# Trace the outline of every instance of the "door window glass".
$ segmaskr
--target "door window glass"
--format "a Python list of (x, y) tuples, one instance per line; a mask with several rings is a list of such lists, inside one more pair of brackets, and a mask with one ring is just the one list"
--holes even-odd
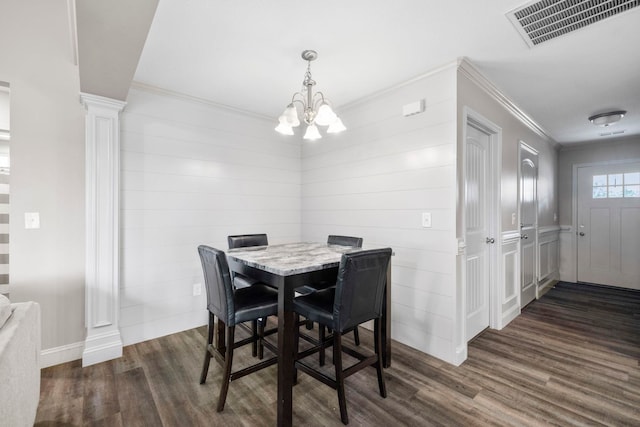
[(592, 178), (592, 199), (617, 198), (640, 198), (640, 172), (632, 172), (632, 173), (600, 175), (594, 175)]

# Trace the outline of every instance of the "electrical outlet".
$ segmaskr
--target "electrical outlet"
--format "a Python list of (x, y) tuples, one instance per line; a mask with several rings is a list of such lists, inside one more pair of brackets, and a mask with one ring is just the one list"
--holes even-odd
[(26, 212), (25, 215), (25, 228), (28, 229), (39, 229), (40, 227), (40, 220), (39, 213), (37, 212)]
[(200, 296), (202, 292), (202, 284), (200, 283), (196, 283), (194, 284), (193, 285), (193, 296)]

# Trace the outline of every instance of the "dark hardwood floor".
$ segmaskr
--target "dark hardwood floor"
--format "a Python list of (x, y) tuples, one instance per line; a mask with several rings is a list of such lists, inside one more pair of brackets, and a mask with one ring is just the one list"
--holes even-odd
[[(501, 331), (487, 330), (469, 344), (468, 359), (458, 368), (395, 342), (392, 367), (386, 370), (388, 398), (383, 399), (378, 395), (375, 369), (365, 370), (347, 379), (347, 405), (352, 426), (504, 425), (508, 426), (555, 425), (564, 426), (581, 425), (640, 426), (640, 292), (575, 284), (560, 283), (542, 298), (526, 307), (521, 315)], [(206, 385), (198, 384), (204, 349), (206, 328), (199, 328), (126, 347), (122, 358), (85, 368), (77, 361), (42, 370), (41, 398), (36, 422), (38, 426), (275, 426), (276, 367), (271, 367), (231, 383), (224, 412), (216, 414), (215, 407), (221, 376), (221, 366), (213, 360)], [(294, 426), (341, 426), (335, 391), (300, 372), (298, 385), (294, 389)], [(372, 334), (361, 328), (362, 344), (371, 348)], [(238, 364), (250, 358), (250, 347), (240, 350)]]

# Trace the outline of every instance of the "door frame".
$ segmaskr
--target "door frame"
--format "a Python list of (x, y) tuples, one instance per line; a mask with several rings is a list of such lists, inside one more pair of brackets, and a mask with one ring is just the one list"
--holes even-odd
[(472, 125), (489, 136), (489, 169), (487, 177), (489, 183), (488, 187), (489, 201), (487, 205), (489, 210), (488, 221), (490, 235), (495, 239), (495, 244), (490, 245), (489, 260), (489, 328), (500, 328), (501, 310), (500, 270), (501, 226), (500, 190), (502, 163), (502, 128), (498, 126), (468, 106), (464, 106), (462, 110), (462, 135), (460, 151), (462, 156), (458, 163), (459, 177), (458, 191), (459, 193), (458, 218), (460, 229), (458, 245), (458, 281), (457, 316), (456, 363), (460, 364), (466, 359), (467, 351), (466, 328), (466, 250), (466, 219), (465, 215), (466, 197), (465, 192), (466, 172), (465, 168), (466, 160), (467, 125)]
[(572, 173), (572, 223), (571, 230), (572, 234), (571, 243), (572, 247), (571, 262), (571, 272), (576, 283), (578, 283), (578, 199), (578, 169), (584, 167), (602, 166), (611, 165), (619, 165), (640, 162), (640, 158), (634, 158), (632, 159), (627, 159), (606, 161), (592, 162), (573, 164)]
[[(534, 275), (535, 299), (539, 298), (540, 254), (540, 248), (538, 242), (539, 228), (538, 219), (538, 191), (539, 165), (540, 159), (538, 150), (533, 147), (522, 140), (518, 140), (518, 145), (518, 204), (517, 208), (518, 228), (519, 234), (522, 235), (522, 227), (521, 196), (522, 189), (521, 185), (522, 173), (522, 153), (521, 149), (524, 149), (537, 157), (538, 162), (535, 166), (536, 170), (535, 208), (534, 234), (533, 239), (535, 259), (534, 260)], [(522, 248), (522, 238), (518, 243), (519, 262), (520, 270), (519, 279), (520, 277), (520, 283), (518, 295), (518, 304), (522, 309), (522, 277), (523, 273), (522, 268), (523, 255)]]

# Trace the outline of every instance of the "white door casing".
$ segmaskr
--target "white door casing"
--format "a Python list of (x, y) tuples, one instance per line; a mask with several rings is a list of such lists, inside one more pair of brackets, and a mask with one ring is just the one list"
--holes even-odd
[(465, 229), (465, 275), (466, 279), (465, 294), (465, 306), (466, 340), (470, 340), (490, 325), (490, 285), (492, 277), (491, 260), (491, 249), (495, 241), (491, 221), (492, 204), (491, 153), (491, 144), (490, 135), (473, 122), (468, 122), (466, 126), (465, 155), (464, 163), (465, 173), (464, 187), (465, 199), (464, 217)]
[(577, 278), (579, 282), (593, 283), (635, 289), (640, 289), (640, 264), (638, 256), (640, 252), (640, 197), (625, 197), (625, 189), (638, 189), (636, 173), (640, 172), (640, 161), (623, 163), (583, 166), (577, 168), (577, 196), (576, 211), (577, 227), (576, 231), (577, 245)]
[(520, 156), (519, 191), (519, 202), (521, 243), (520, 247), (521, 267), (520, 306), (523, 307), (535, 299), (537, 286), (536, 268), (537, 264), (537, 185), (538, 163), (538, 154), (536, 150), (521, 141), (519, 151)]

